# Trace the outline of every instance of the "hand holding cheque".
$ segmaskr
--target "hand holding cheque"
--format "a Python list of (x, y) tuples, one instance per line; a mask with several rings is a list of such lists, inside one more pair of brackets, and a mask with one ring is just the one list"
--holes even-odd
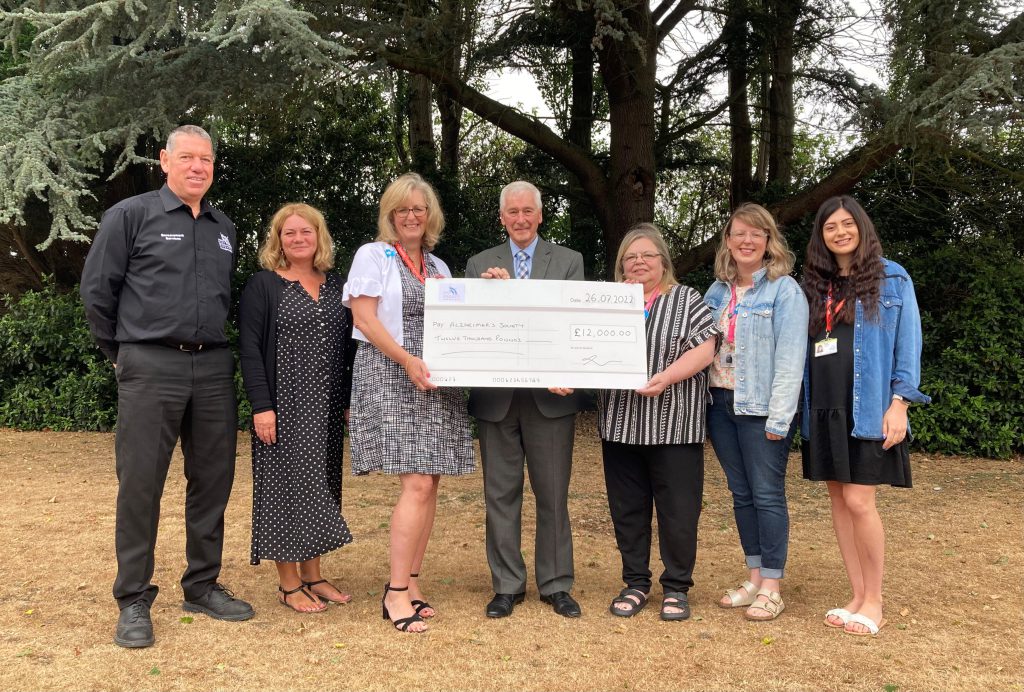
[[(637, 389), (647, 384), (643, 294), (640, 285), (574, 281), (489, 281), (485, 279), (428, 279), (425, 296), (424, 358), (434, 383), (441, 386), (587, 388)], [(504, 278), (507, 270), (496, 268), (487, 271), (495, 278)]]

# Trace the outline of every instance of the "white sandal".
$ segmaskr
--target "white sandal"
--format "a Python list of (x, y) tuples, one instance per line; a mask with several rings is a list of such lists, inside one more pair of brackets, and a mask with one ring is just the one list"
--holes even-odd
[[(844, 608), (835, 608), (828, 611), (825, 616), (824, 624), (829, 627), (839, 629), (844, 629), (847, 622), (849, 622), (852, 613)], [(828, 619), (831, 616), (837, 617), (840, 620), (842, 624), (835, 624)]]
[[(751, 605), (756, 597), (758, 587), (753, 584), (749, 581), (744, 581), (740, 586), (735, 589), (728, 589), (724, 595), (730, 600), (730, 605), (724, 605), (720, 599), (718, 602), (719, 607), (727, 609), (730, 608), (745, 607)], [(745, 597), (741, 593), (741, 589), (747, 592)]]
[[(757, 592), (754, 600), (743, 615), (747, 620), (754, 621), (770, 621), (776, 619), (785, 610), (785, 604), (779, 592), (762, 589)], [(751, 615), (751, 609), (767, 612), (767, 616)], [(761, 597), (765, 597), (762, 602), (757, 599)]]
[(885, 626), (886, 622), (885, 617), (881, 618), (877, 623), (870, 618), (860, 613), (854, 613), (848, 618), (848, 623), (854, 623), (862, 625), (869, 630), (866, 632), (854, 631), (844, 628), (844, 633), (856, 636), (876, 636), (881, 628)]

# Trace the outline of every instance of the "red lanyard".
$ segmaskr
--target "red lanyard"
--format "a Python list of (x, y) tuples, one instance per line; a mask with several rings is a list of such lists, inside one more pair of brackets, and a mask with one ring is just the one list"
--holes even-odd
[(833, 300), (833, 290), (832, 285), (830, 282), (827, 296), (825, 309), (826, 329), (826, 338), (828, 338), (833, 327), (833, 321), (842, 309), (845, 303), (845, 298), (838, 302), (833, 310), (832, 306)]
[(731, 344), (735, 344), (735, 332), (738, 309), (738, 304), (737, 293), (735, 284), (731, 284), (731, 299), (727, 308), (729, 316), (726, 337), (727, 342)]
[(424, 283), (427, 276), (425, 258), (425, 253), (421, 252), (421, 259), (423, 267), (422, 272), (415, 267), (409, 256), (404, 249), (401, 244), (395, 242), (394, 246), (404, 263), (410, 270), (420, 283)]
[(660, 291), (655, 291), (647, 302), (645, 303), (644, 312), (645, 320), (650, 316), (651, 307), (652, 308), (655, 301), (660, 294)]

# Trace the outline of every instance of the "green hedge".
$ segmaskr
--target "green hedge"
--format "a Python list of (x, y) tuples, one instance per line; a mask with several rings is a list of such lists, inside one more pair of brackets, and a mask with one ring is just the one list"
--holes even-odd
[(112, 366), (94, 344), (88, 329), (82, 305), (77, 294), (58, 291), (50, 280), (46, 280), (42, 291), (28, 291), (16, 300), (4, 297), (6, 312), (0, 319), (0, 426), (24, 429), (81, 430), (111, 430), (116, 420), (116, 384)]
[(910, 409), (917, 446), (934, 452), (1002, 458), (1024, 451), (1024, 319), (1024, 264), (1007, 245), (996, 239), (981, 239), (943, 248), (923, 259), (906, 261), (921, 303), (924, 332), (924, 350), (922, 368), (922, 390), (933, 397), (933, 404)]
[[(1009, 250), (990, 240), (950, 248), (917, 260), (901, 259), (913, 276), (922, 308), (925, 340), (921, 389), (933, 397), (933, 405), (911, 408), (916, 447), (932, 452), (1002, 458), (1024, 451), (1024, 319), (1024, 264)], [(116, 384), (111, 367), (91, 339), (77, 293), (61, 293), (48, 281), (42, 291), (24, 293), (18, 300), (5, 299), (8, 312), (0, 319), (0, 426), (27, 429), (78, 430), (111, 430), (116, 420)], [(235, 386), (239, 396), (239, 428), (248, 429), (250, 412), (236, 368)], [(233, 347), (238, 332), (228, 330)]]

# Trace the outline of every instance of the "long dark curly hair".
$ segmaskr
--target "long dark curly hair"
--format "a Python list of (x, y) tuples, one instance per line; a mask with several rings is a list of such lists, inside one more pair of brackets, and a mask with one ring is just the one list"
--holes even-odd
[[(809, 303), (809, 334), (818, 334), (825, 325), (825, 306), (829, 285), (833, 286), (833, 300), (837, 303), (845, 297), (846, 301), (837, 317), (838, 322), (854, 323), (856, 299), (861, 300), (867, 320), (878, 320), (880, 287), (884, 274), (881, 245), (873, 223), (861, 205), (852, 197), (844, 195), (830, 198), (821, 205), (815, 218), (813, 230), (808, 243), (803, 271), (803, 288)], [(839, 278), (839, 267), (834, 256), (825, 243), (823, 236), (823, 225), (838, 209), (845, 209), (853, 218), (859, 230), (859, 240), (848, 275)]]

